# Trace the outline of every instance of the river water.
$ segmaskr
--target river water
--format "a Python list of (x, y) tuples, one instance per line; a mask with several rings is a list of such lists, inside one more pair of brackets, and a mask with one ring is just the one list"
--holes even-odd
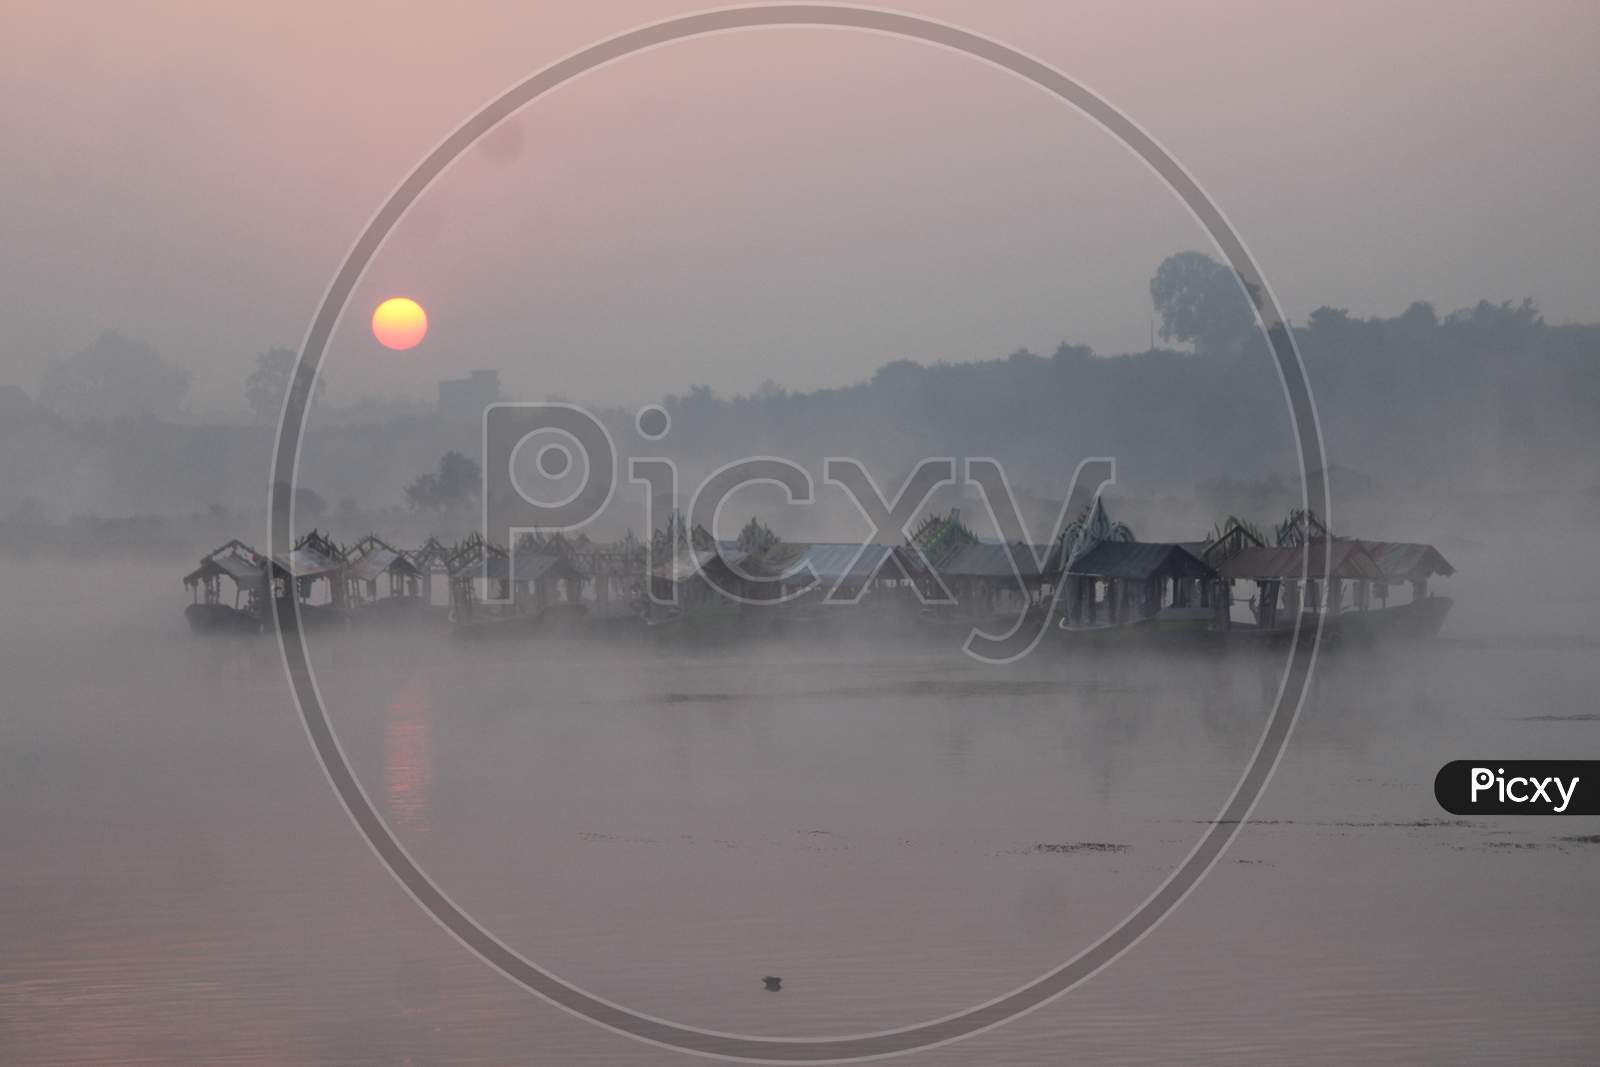
[[(423, 630), (320, 638), (313, 657), (330, 715), (370, 797), (408, 849), (454, 900), (514, 948), (590, 992), (652, 1015), (720, 1031), (813, 1036), (874, 1031), (944, 1015), (1008, 991), (1067, 959), (1125, 916), (1180, 861), (1224, 801), (1254, 746), (1278, 681), (1278, 661), (1034, 657), (1007, 668), (982, 667), (952, 648), (786, 641), (710, 650), (576, 642), (466, 648)], [(181, 566), (4, 563), (0, 804), (0, 1058), (5, 1064), (642, 1064), (691, 1062), (578, 1021), (509, 984), (451, 940), (391, 879), (337, 804), (296, 717), (273, 641), (191, 638), (182, 620)], [(1429, 647), (1326, 657), (1292, 743), (1252, 822), (1189, 900), (1123, 959), (1053, 1004), (996, 1031), (903, 1060), (915, 1064), (1593, 1062), (1599, 1058), (1600, 824), (1587, 819), (1452, 819), (1432, 800), (1433, 772), (1454, 758), (1592, 756), (1600, 752), (1595, 584), (1552, 579), (1535, 613), (1463, 575), (1443, 638)]]

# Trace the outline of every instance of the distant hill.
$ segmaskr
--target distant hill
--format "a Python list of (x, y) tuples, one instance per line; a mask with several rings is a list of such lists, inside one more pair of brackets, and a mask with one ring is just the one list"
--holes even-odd
[[(680, 462), (686, 490), (705, 471), (747, 454), (778, 454), (805, 464), (819, 476), (824, 456), (855, 455), (894, 487), (921, 457), (990, 455), (1003, 461), (1014, 485), (1043, 502), (1059, 500), (1079, 459), (1114, 455), (1121, 485), (1134, 494), (1188, 493), (1209, 485), (1220, 502), (1230, 492), (1287, 492), (1297, 463), (1282, 386), (1262, 339), (1254, 337), (1235, 353), (1202, 357), (1166, 348), (1107, 358), (1065, 343), (1048, 357), (1020, 351), (1000, 359), (926, 365), (904, 360), (885, 364), (869, 380), (839, 388), (797, 393), (769, 384), (753, 395), (724, 398), (703, 385), (665, 399), (672, 431), (658, 444), (639, 438), (629, 409), (602, 411), (622, 454), (667, 454)], [(1337, 309), (1321, 308), (1295, 331), (1314, 389), (1336, 491), (1398, 494), (1435, 487), (1596, 486), (1600, 477), (1600, 325), (1547, 325), (1532, 304), (1484, 303), (1443, 317), (1421, 302), (1392, 318), (1356, 319)], [(23, 508), (47, 518), (189, 512), (254, 506), (266, 495), (272, 433), (268, 427), (182, 425), (149, 417), (112, 423), (73, 422), (41, 409), (16, 387), (0, 388), (0, 518)], [(450, 448), (478, 454), (479, 427), (408, 411), (389, 417), (310, 421), (300, 479), (328, 501), (348, 500), (372, 510), (401, 506), (403, 486)], [(636, 525), (643, 508), (633, 508), (625, 523)]]

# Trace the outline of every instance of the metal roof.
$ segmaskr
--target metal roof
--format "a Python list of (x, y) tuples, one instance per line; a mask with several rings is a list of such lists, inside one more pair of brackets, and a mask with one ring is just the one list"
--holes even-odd
[(483, 566), (482, 575), (492, 579), (504, 579), (510, 576), (515, 582), (530, 582), (545, 579), (580, 579), (585, 576), (577, 568), (564, 558), (556, 555), (520, 551), (515, 553), (511, 562), (502, 554), (489, 554), (485, 564), (471, 565), (465, 570), (471, 570), (473, 566)]
[(1361, 544), (1372, 557), (1385, 576), (1391, 580), (1422, 580), (1434, 574), (1448, 576), (1455, 573), (1455, 569), (1434, 546), (1424, 543), (1372, 541), (1362, 540)]
[[(827, 542), (793, 543), (786, 542), (775, 546), (761, 557), (761, 570), (774, 575), (803, 574), (806, 567), (820, 580), (832, 582), (843, 580), (863, 581), (875, 575), (884, 576), (880, 568), (896, 554), (894, 546), (874, 543), (865, 545), (851, 542)], [(897, 578), (902, 574), (897, 567), (886, 576)]]
[(184, 578), (185, 585), (195, 584), (213, 575), (227, 576), (239, 584), (252, 583), (260, 579), (264, 569), (264, 559), (256, 550), (238, 541), (231, 541), (209, 553), (203, 558), (199, 567)]
[(242, 556), (226, 555), (214, 558), (210, 561), (223, 573), (238, 582), (257, 581), (263, 572), (264, 566), (260, 560), (250, 560)]
[(407, 554), (374, 536), (370, 536), (359, 543), (355, 555), (346, 566), (345, 573), (347, 577), (359, 580), (373, 580), (392, 569), (401, 573), (416, 574), (418, 570)]
[(1260, 546), (1231, 535), (1230, 537), (1218, 540), (1207, 540), (1175, 542), (1181, 547), (1212, 568), (1219, 566), (1221, 561), (1231, 552), (1237, 552), (1243, 548)]
[[(934, 570), (942, 577), (992, 578), (1015, 579), (1019, 573), (1025, 579), (1036, 579), (1040, 577), (1040, 567), (1035, 561), (1038, 556), (1046, 556), (1050, 550), (1047, 546), (1030, 547), (1020, 542), (1014, 545), (986, 543), (958, 545), (934, 563)], [(1014, 569), (1012, 558), (1013, 553), (1016, 557)]]
[(430, 536), (421, 547), (409, 553), (410, 560), (420, 569), (433, 567), (437, 565), (447, 565), (450, 554), (449, 550), (434, 537)]
[(328, 538), (313, 530), (300, 539), (288, 553), (273, 555), (272, 560), (275, 567), (294, 578), (312, 578), (329, 577), (343, 569), (345, 561), (338, 547)]
[(668, 562), (656, 565), (651, 572), (654, 577), (675, 582), (682, 582), (694, 577), (710, 567), (720, 565), (732, 571), (736, 577), (742, 577), (738, 569), (739, 565), (749, 558), (749, 554), (736, 548), (724, 547), (719, 543), (719, 549), (680, 550)]
[(310, 547), (295, 549), (286, 554), (280, 554), (273, 557), (273, 564), (293, 578), (315, 578), (327, 576), (340, 571), (343, 566), (342, 562)]
[[(345, 571), (347, 577), (358, 580), (374, 580), (389, 570), (390, 566), (398, 560), (404, 560), (399, 554), (391, 550), (379, 548), (366, 553), (349, 563)], [(404, 565), (410, 569), (409, 560)]]
[(1313, 578), (1320, 578), (1321, 545), (1328, 545), (1330, 576), (1343, 579), (1378, 580), (1384, 577), (1383, 572), (1361, 542), (1350, 540), (1314, 541), (1302, 546), (1264, 547), (1248, 547), (1218, 565), (1218, 574), (1227, 579), (1298, 579), (1307, 574)]
[(1102, 541), (1076, 560), (1070, 568), (1069, 574), (1101, 578), (1147, 580), (1154, 577), (1201, 578), (1212, 576), (1217, 573), (1184, 544)]

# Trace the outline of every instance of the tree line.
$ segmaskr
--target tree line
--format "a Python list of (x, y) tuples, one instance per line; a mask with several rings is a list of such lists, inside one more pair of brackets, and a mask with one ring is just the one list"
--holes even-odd
[[(1283, 390), (1248, 295), (1229, 269), (1199, 252), (1169, 256), (1150, 281), (1164, 344), (1142, 352), (1107, 357), (1067, 342), (1048, 355), (1019, 350), (1002, 358), (955, 362), (889, 361), (864, 381), (836, 388), (794, 392), (770, 381), (750, 394), (725, 397), (703, 384), (664, 399), (674, 427), (663, 445), (681, 461), (714, 466), (742, 454), (778, 454), (817, 466), (824, 455), (855, 455), (892, 481), (926, 455), (996, 456), (1019, 486), (1058, 495), (1079, 458), (1116, 455), (1124, 484), (1195, 484), (1209, 479), (1291, 474), (1297, 467)], [(1292, 326), (1315, 392), (1329, 457), (1395, 488), (1479, 479), (1566, 484), (1585, 491), (1600, 484), (1600, 324), (1553, 325), (1525, 301), (1480, 303), (1444, 314), (1422, 301), (1393, 316), (1358, 317), (1341, 308), (1322, 307)], [(257, 415), (256, 428), (177, 425), (190, 374), (136, 340), (109, 333), (75, 356), (52, 362), (41, 379), (37, 405), (15, 387), (0, 390), (0, 516), (29, 495), (77, 513), (113, 514), (235, 503), (258, 496), (270, 455), (270, 428), (293, 372), (294, 353), (277, 348), (241, 363), (242, 396)], [(474, 433), (452, 433), (419, 413), (353, 426), (309, 425), (306, 480), (328, 499), (430, 512), (458, 509), (468, 501)], [(602, 412), (624, 451), (637, 444), (631, 409)]]

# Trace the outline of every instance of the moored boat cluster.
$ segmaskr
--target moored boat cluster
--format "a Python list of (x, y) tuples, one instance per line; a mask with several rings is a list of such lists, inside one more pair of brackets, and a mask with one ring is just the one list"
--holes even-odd
[(193, 596), (186, 615), (196, 632), (254, 633), (271, 627), (273, 600), (280, 620), (303, 626), (412, 622), (452, 626), (464, 638), (556, 629), (568, 632), (746, 635), (779, 629), (819, 634), (936, 630), (1046, 614), (1046, 625), (1069, 641), (1269, 642), (1290, 637), (1310, 615), (1322, 623), (1324, 635), (1373, 639), (1430, 637), (1438, 631), (1452, 602), (1430, 591), (1429, 580), (1455, 570), (1431, 544), (1336, 537), (1310, 512), (1295, 511), (1270, 534), (1232, 516), (1201, 541), (1141, 543), (1126, 526), (1110, 521), (1098, 500), (1051, 545), (985, 542), (963, 525), (959, 512), (928, 516), (901, 545), (784, 541), (754, 519), (737, 540), (718, 540), (674, 515), (647, 543), (631, 536), (610, 544), (560, 535), (525, 535), (508, 549), (473, 533), (449, 547), (433, 537), (414, 549), (398, 548), (374, 533), (346, 546), (313, 529), (284, 553), (269, 556), (236, 539), (206, 554), (184, 581)]

